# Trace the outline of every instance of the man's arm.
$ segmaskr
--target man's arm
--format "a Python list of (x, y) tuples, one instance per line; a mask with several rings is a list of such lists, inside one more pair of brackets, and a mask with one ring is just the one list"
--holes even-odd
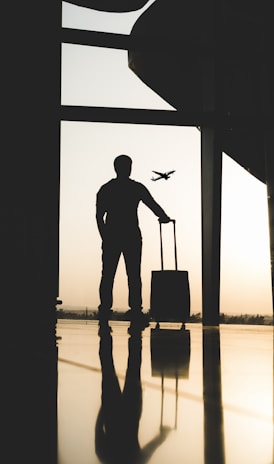
[(103, 217), (103, 215), (102, 215), (98, 213), (97, 212), (96, 217), (97, 225), (100, 235), (103, 241), (105, 228), (105, 223)]
[(96, 219), (98, 230), (102, 239), (103, 240), (105, 232), (105, 227), (106, 227), (104, 219), (105, 212), (105, 208), (102, 206), (102, 202), (100, 199), (99, 193), (98, 195), (97, 193), (96, 206)]
[(170, 218), (161, 207), (154, 199), (146, 187), (143, 186), (143, 191), (142, 200), (146, 206), (148, 206), (159, 219), (159, 222), (163, 223), (167, 223), (171, 220)]

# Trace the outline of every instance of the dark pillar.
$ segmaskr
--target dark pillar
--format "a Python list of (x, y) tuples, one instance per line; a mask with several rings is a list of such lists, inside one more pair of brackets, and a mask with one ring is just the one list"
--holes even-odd
[(221, 196), (222, 155), (218, 130), (214, 128), (203, 128), (201, 136), (201, 179), (202, 183), (201, 187), (202, 197), (202, 284), (203, 306), (203, 325), (219, 325), (219, 304), (220, 282), (220, 252)]
[(223, 85), (222, 62), (222, 49), (220, 42), (222, 36), (221, 11), (222, 1), (208, 0), (204, 16), (204, 48), (202, 76), (203, 90), (203, 111), (214, 116), (212, 125), (201, 127), (201, 180), (202, 224), (202, 317), (203, 325), (219, 325), (220, 265), (220, 238), (221, 216), (221, 191), (222, 171), (221, 124), (223, 112)]
[(33, 0), (26, 2), (3, 2), (2, 13), (3, 52), (1, 65), (2, 73), (2, 91), (1, 110), (4, 129), (1, 134), (2, 152), (1, 158), (2, 190), (1, 227), (2, 237), (1, 268), (2, 283), (1, 288), (2, 317), (1, 336), (3, 361), (2, 384), (5, 392), (2, 410), (3, 430), (2, 460), (8, 463), (25, 462), (36, 464), (55, 464), (57, 460), (57, 350), (55, 336), (56, 313), (55, 304), (58, 293), (59, 153), (60, 57), (61, 0), (39, 3)]

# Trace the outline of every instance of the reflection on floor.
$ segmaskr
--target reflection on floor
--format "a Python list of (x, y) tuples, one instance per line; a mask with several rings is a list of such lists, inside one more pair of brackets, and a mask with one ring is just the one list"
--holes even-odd
[(142, 332), (128, 333), (128, 322), (110, 322), (111, 330), (99, 330), (96, 321), (62, 321), (57, 326), (59, 360), (58, 365), (58, 464), (94, 464), (102, 462), (116, 464), (164, 464), (168, 463), (207, 464), (273, 464), (273, 326), (224, 326), (203, 329), (200, 324), (188, 324), (182, 329), (179, 324), (163, 324), (157, 329), (153, 323)]

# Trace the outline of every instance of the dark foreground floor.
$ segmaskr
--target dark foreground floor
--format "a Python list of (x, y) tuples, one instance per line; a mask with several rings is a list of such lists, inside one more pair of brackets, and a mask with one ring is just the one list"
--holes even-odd
[(57, 324), (58, 346), (58, 464), (94, 464), (98, 463), (155, 464), (273, 464), (273, 326), (238, 326), (222, 325), (219, 329), (203, 328), (198, 324), (187, 324), (185, 330), (180, 330), (180, 325), (162, 324), (159, 332), (153, 323), (141, 333), (128, 334), (128, 322), (110, 322), (112, 332), (99, 335), (97, 321), (71, 321), (61, 320)]

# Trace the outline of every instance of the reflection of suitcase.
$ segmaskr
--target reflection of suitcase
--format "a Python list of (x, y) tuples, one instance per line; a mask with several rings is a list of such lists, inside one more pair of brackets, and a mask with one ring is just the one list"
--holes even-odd
[(164, 389), (164, 378), (175, 378), (175, 421), (174, 428), (177, 429), (178, 397), (178, 379), (181, 378), (187, 379), (189, 376), (190, 352), (190, 331), (182, 329), (178, 330), (172, 329), (164, 329), (156, 328), (150, 330), (150, 341), (151, 363), (152, 377), (161, 377), (161, 391), (162, 395), (161, 402), (161, 429), (163, 425)]
[(162, 321), (179, 322), (185, 323), (189, 318), (190, 314), (190, 295), (188, 273), (187, 271), (181, 271), (177, 269), (176, 231), (175, 230), (175, 220), (172, 220), (174, 232), (175, 270), (164, 270), (163, 265), (162, 225), (160, 224), (161, 265), (161, 270), (157, 271), (152, 271), (151, 282), (150, 309), (150, 316), (158, 322)]
[(150, 343), (151, 361), (152, 377), (163, 376), (167, 378), (188, 378), (189, 374), (190, 352), (190, 331), (183, 329), (176, 330), (174, 329), (164, 329), (156, 328), (151, 330)]

